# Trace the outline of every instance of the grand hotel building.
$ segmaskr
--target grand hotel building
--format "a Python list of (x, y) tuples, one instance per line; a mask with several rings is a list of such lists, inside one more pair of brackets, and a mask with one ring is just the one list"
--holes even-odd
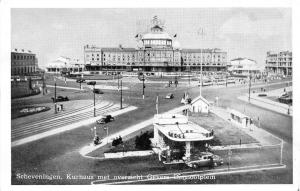
[(218, 49), (185, 49), (180, 47), (180, 43), (173, 37), (166, 33), (159, 19), (155, 16), (152, 20), (152, 26), (149, 33), (139, 34), (136, 36), (137, 40), (137, 48), (126, 48), (121, 46), (113, 48), (102, 48), (91, 45), (84, 46), (84, 59), (85, 69), (88, 71), (137, 71), (160, 72), (198, 71), (200, 71), (202, 64), (202, 71), (225, 71), (227, 63), (227, 53)]

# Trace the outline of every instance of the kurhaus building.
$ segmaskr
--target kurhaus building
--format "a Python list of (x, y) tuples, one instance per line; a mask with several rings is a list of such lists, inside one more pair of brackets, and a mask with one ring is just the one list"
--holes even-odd
[(160, 72), (198, 71), (200, 71), (202, 64), (202, 71), (226, 71), (227, 53), (218, 49), (187, 49), (181, 48), (180, 44), (176, 39), (177, 34), (172, 37), (167, 33), (165, 32), (164, 28), (159, 19), (155, 16), (151, 21), (152, 25), (150, 32), (143, 34), (136, 34), (137, 42), (137, 48), (126, 48), (121, 46), (113, 48), (101, 48), (94, 45), (88, 45), (84, 46), (84, 57), (85, 69), (89, 71), (137, 71)]
[(37, 71), (37, 59), (35, 54), (28, 50), (28, 51), (23, 50), (25, 49), (17, 50), (19, 49), (14, 49), (11, 53), (11, 75), (26, 75), (34, 73)]

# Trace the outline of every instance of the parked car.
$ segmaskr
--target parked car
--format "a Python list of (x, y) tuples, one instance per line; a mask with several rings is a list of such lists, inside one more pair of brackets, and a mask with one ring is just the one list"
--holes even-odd
[(109, 122), (114, 121), (114, 117), (110, 116), (112, 115), (107, 115), (105, 116), (104, 116), (100, 119), (96, 121), (98, 124), (104, 124)]
[[(70, 101), (69, 100), (69, 99), (66, 95), (65, 97), (61, 96), (57, 96), (56, 98), (56, 102)], [(55, 101), (54, 97), (50, 98), (53, 100), (54, 103)]]
[(103, 94), (104, 92), (99, 89), (95, 89), (94, 88), (93, 93), (99, 94)]
[(87, 85), (95, 85), (95, 81), (89, 81), (88, 83), (87, 81)]
[(212, 86), (213, 84), (214, 83), (210, 80), (207, 80), (202, 82), (202, 86)]
[(168, 94), (167, 94), (165, 98), (168, 99), (173, 99), (174, 98), (174, 94), (170, 93)]
[(76, 82), (79, 83), (84, 83), (85, 81), (85, 79), (77, 79)]
[(193, 156), (189, 162), (186, 162), (187, 166), (192, 167), (190, 168), (207, 167), (215, 167), (223, 164), (223, 160), (220, 156), (212, 154), (213, 153), (207, 152), (201, 152), (200, 155)]

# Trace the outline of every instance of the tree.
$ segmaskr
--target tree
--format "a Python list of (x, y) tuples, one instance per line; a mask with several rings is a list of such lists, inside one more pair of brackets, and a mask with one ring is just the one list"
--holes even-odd
[(150, 134), (147, 130), (145, 133), (141, 134), (141, 135), (136, 137), (135, 143), (135, 147), (138, 149), (145, 150), (151, 149), (151, 142), (150, 138), (152, 137), (151, 134), (151, 132)]

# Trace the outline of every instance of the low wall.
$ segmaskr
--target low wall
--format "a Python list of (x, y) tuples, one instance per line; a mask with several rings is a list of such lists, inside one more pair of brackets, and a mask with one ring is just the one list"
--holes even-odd
[(104, 158), (108, 159), (109, 158), (120, 158), (129, 157), (144, 156), (148, 156), (153, 154), (154, 152), (151, 150), (147, 150), (145, 151), (127, 151), (123, 152), (109, 153), (104, 153)]

